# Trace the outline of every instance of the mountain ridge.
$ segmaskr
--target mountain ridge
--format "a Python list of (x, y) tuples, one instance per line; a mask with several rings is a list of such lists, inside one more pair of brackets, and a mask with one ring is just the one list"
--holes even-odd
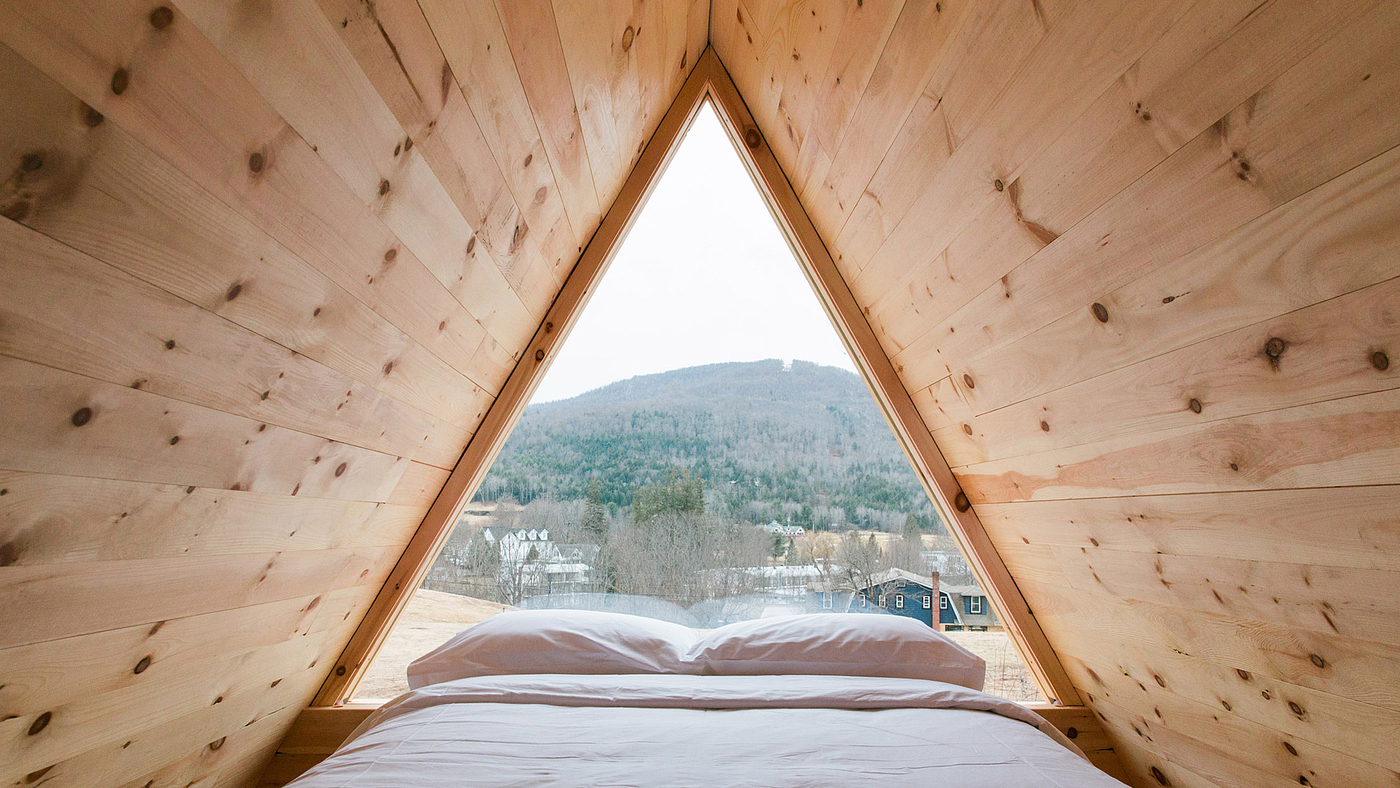
[(507, 496), (523, 504), (540, 496), (566, 500), (583, 498), (591, 481), (597, 479), (605, 501), (614, 512), (627, 508), (637, 488), (658, 482), (669, 468), (684, 468), (706, 480), (708, 507), (741, 521), (776, 519), (817, 527), (879, 527), (897, 531), (909, 513), (930, 527), (937, 521), (923, 490), (861, 377), (847, 370), (803, 361), (768, 360), (695, 366), (621, 380), (564, 400), (534, 404), (528, 407), (478, 492), (477, 501), (499, 500)]

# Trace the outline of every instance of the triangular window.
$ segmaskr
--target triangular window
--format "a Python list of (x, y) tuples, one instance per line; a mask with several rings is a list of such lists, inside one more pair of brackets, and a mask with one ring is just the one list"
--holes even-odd
[[(357, 688), (357, 699), (389, 698), (406, 690), (405, 666), (461, 629), (506, 609), (547, 607), (611, 610), (666, 619), (700, 628), (774, 614), (852, 612), (908, 616), (945, 631), (987, 660), (987, 691), (1025, 702), (1042, 697), (995, 613), (981, 606), (979, 585), (907, 460), (713, 109), (705, 103), (497, 459)], [(978, 599), (977, 615), (958, 615), (946, 605), (946, 592)], [(924, 603), (904, 605), (904, 593), (921, 593)]]

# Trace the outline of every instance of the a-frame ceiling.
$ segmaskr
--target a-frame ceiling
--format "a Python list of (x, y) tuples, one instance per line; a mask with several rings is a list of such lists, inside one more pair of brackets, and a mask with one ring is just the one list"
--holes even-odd
[(920, 468), (939, 497), (984, 529), (983, 557), (1003, 564), (1078, 694), (1099, 714), (1135, 779), (1147, 786), (1398, 784), (1400, 721), (1400, 422), (1391, 357), (1400, 349), (1400, 6), (1375, 0), (1129, 0), (708, 2), (517, 0), (0, 0), (0, 386), (0, 783), (162, 786), (243, 784), (256, 776), (298, 712), (334, 674), (342, 654), (475, 434), (510, 428), (494, 404), (545, 332), (561, 289), (618, 197), (708, 41), (730, 74), (771, 158), (770, 198), (781, 175), (836, 277), (913, 410), (900, 423), (953, 473)]

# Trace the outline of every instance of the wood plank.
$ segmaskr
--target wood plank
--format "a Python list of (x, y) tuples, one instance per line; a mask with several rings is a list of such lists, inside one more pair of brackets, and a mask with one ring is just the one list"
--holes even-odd
[(779, 222), (809, 280), (865, 380), (930, 497), (953, 532), (961, 550), (988, 591), (993, 604), (1012, 634), (1012, 640), (1043, 692), (1054, 701), (1074, 705), (1078, 698), (991, 542), (971, 506), (956, 506), (962, 493), (908, 394), (811, 222), (761, 135), (748, 134), (757, 127), (716, 56), (709, 88), (732, 139)]
[[(991, 353), (1070, 312), (1087, 307), (1099, 295), (1220, 238), (1261, 215), (1400, 143), (1400, 124), (1376, 109), (1400, 102), (1400, 76), (1382, 70), (1393, 58), (1400, 12), (1384, 4), (1302, 60), (1268, 86), (1269, 101), (1247, 102), (1182, 148), (988, 290), (982, 292), (895, 357), (915, 387), (947, 374), (947, 366)], [(1323, 141), (1344, 135), (1346, 145), (1323, 145)]]
[(952, 41), (950, 51), (924, 87), (915, 108), (898, 133), (833, 243), (833, 247), (857, 260), (869, 259), (957, 147), (966, 141), (982, 117), (1047, 34), (1075, 4), (1075, 0), (1060, 0), (1030, 4), (986, 2), (976, 4)]
[(327, 591), (382, 583), (400, 547), (389, 547), (266, 553), (5, 567), (0, 597), (5, 602), (0, 614), (0, 649), (137, 625), (151, 625), (165, 620), (304, 596), (309, 589)]
[(585, 244), (601, 220), (602, 212), (571, 82), (550, 0), (528, 0), (513, 2), (507, 0), (496, 5), (519, 77), (552, 169), (556, 186), (578, 243)]
[(347, 632), (354, 625), (338, 622), (341, 626), (246, 652), (211, 653), (197, 663), (166, 671), (160, 683), (145, 681), (99, 695), (91, 695), (44, 711), (48, 716), (47, 735), (37, 739), (27, 733), (41, 715), (24, 715), (0, 721), (0, 761), (16, 772), (27, 773), (98, 748), (127, 740), (130, 733), (219, 704), (230, 696), (268, 690), (269, 675), (276, 676), (293, 666), (314, 668), (320, 659), (333, 657), (333, 648), (343, 640), (336, 629)]
[[(776, 158), (793, 180), (794, 188), (800, 192), (805, 180), (798, 175), (798, 161), (815, 109), (817, 98), (815, 86), (821, 84), (836, 47), (849, 5), (845, 0), (814, 0), (805, 4), (793, 4), (800, 13), (792, 25), (790, 54), (783, 61), (784, 69), (779, 83), (780, 95), (773, 119), (765, 124), (763, 117), (757, 117)], [(800, 14), (804, 8), (808, 13)]]
[[(1392, 372), (1384, 348), (1400, 348), (1400, 278), (1396, 278), (1209, 339), (1043, 395), (978, 416), (963, 425), (948, 427), (936, 435), (951, 463), (961, 465), (1061, 449), (1110, 438), (1115, 440), (1180, 426), (1185, 427), (1400, 387), (1400, 367)], [(1400, 258), (1386, 254), (1392, 270), (1379, 273), (1400, 275)], [(1091, 400), (1096, 405), (1087, 413), (1082, 405)], [(1386, 359), (1378, 370), (1375, 353)]]
[(631, 168), (635, 146), (646, 139), (640, 128), (632, 129), (641, 112), (636, 98), (641, 88), (632, 47), (639, 22), (634, 18), (635, 4), (605, 0), (562, 2), (554, 0), (552, 4), (557, 30), (566, 61), (600, 206), (610, 206), (618, 196)]
[(383, 453), (405, 456), (442, 466), (450, 466), (471, 433), (410, 409), (384, 394), (159, 289), (18, 224), (4, 222), (0, 232), (0, 353), (193, 404)]
[(1389, 770), (1391, 779), (1400, 779), (1396, 764), (1400, 760), (1391, 744), (1400, 733), (1400, 713), (1226, 667), (1167, 653), (1148, 654), (1131, 644), (1115, 644), (1115, 657), (1105, 660), (1101, 644), (1089, 640), (1071, 651), (1086, 655), (1081, 661), (1094, 667), (1101, 680), (1095, 683), (1095, 698), (1112, 701), (1116, 698), (1142, 708), (1145, 693), (1148, 701), (1165, 692), (1200, 704), (1216, 714), (1224, 713), (1272, 731), (1285, 739), (1305, 741), (1377, 766), (1373, 773)]
[[(0, 355), (0, 394), (8, 404), (0, 415), (0, 469), (96, 477), (353, 500), (385, 501), (410, 461), (170, 399), (127, 386), (112, 384)], [(176, 343), (167, 352), (185, 352)]]
[(1088, 548), (1003, 544), (1001, 551), (1016, 576), (1030, 576), (1033, 570), (1023, 570), (1022, 558), (1054, 567), (1070, 588), (1163, 605), (1354, 638), (1400, 645), (1400, 599), (1365, 590), (1400, 587), (1400, 572), (1194, 556), (1096, 550), (1090, 555)]
[[(367, 608), (376, 589), (362, 585), (338, 590), (313, 592), (277, 601), (165, 620), (159, 627), (144, 623), (111, 630), (10, 648), (4, 652), (4, 667), (0, 671), (0, 716), (36, 716), (47, 710), (139, 684), (160, 684), (167, 671), (180, 671), (220, 653), (243, 653), (271, 646), (346, 622)], [(143, 659), (150, 659), (141, 673), (134, 672)]]
[(289, 706), (272, 714), (262, 717), (230, 734), (218, 750), (210, 750), (207, 745), (201, 746), (178, 760), (159, 769), (137, 776), (119, 788), (190, 788), (194, 785), (247, 783), (248, 775), (256, 775), (271, 758), (278, 742), (294, 719), (295, 706)]
[(953, 49), (952, 40), (970, 12), (973, 0), (947, 0), (933, 3), (905, 2), (852, 112), (836, 148), (827, 149), (833, 165), (819, 184), (810, 184), (804, 193), (803, 206), (824, 238), (837, 239), (835, 246), (845, 250), (838, 237), (902, 127), (907, 123), (923, 89)]
[[(1078, 310), (965, 367), (978, 386), (965, 392), (978, 413), (993, 410), (1213, 337), (1361, 289), (1399, 274), (1394, 260), (1400, 241), (1392, 219), (1400, 205), (1400, 151), (1394, 148), (1264, 215), (1221, 239), (1098, 298), (1110, 318), (1103, 324), (1088, 310)], [(1042, 360), (1055, 357), (1054, 371)]]
[(411, 463), (385, 502), (389, 504), (413, 507), (420, 507), (425, 510), (432, 505), (450, 473), (449, 471), (421, 463)]
[[(256, 725), (260, 720), (277, 715), (278, 719), (270, 722), (273, 728), (289, 727), (299, 706), (297, 700), (311, 691), (324, 671), (319, 667), (311, 669), (286, 670), (276, 688), (260, 687), (251, 692), (226, 698), (223, 702), (128, 735), (103, 746), (49, 766), (44, 775), (48, 786), (89, 786), (93, 784), (120, 785), (170, 765), (173, 760), (202, 748), (212, 753), (220, 752), (231, 741), (237, 741), (236, 732)], [(257, 772), (260, 765), (255, 765), (247, 774), (230, 776), (240, 781)], [(226, 757), (237, 755), (237, 750), (230, 750)]]
[(996, 181), (1011, 182), (1019, 169), (1054, 140), (1106, 87), (1121, 76), (1192, 4), (1184, 2), (1122, 3), (1109, 8), (1091, 3), (1075, 7), (1054, 27), (985, 116), (978, 128), (937, 173), (871, 259), (845, 257), (842, 268), (852, 277), (851, 287), (862, 303), (871, 303), (897, 281), (913, 259), (924, 259), (944, 248), (989, 203), (997, 199)]
[[(1289, 694), (1274, 695), (1279, 688), (1266, 684), (1228, 693), (1228, 698), (1213, 698), (1210, 704), (1179, 696), (1175, 689), (1199, 680), (1193, 675), (1186, 682), (1169, 680), (1168, 667), (1153, 667), (1160, 672), (1139, 679), (1125, 673), (1135, 669), (1091, 657), (1087, 662), (1071, 658), (1078, 676), (1092, 671), (1101, 678), (1095, 685), (1095, 705), (1124, 727), (1136, 729), (1132, 741), (1158, 744), (1162, 753), (1172, 752), (1171, 761), (1185, 764), (1226, 785), (1299, 785), (1302, 776), (1313, 786), (1384, 785), (1400, 781), (1400, 773), (1356, 756), (1361, 752), (1378, 752), (1360, 749), (1365, 742), (1357, 738), (1347, 743), (1344, 732), (1335, 729), (1336, 722), (1305, 709), (1305, 721), (1296, 719), (1289, 710)], [(1294, 722), (1287, 726), (1309, 735), (1299, 735), (1251, 720), (1245, 698), (1259, 698), (1257, 705), (1275, 707)], [(1329, 738), (1339, 745), (1331, 747), (1315, 742), (1315, 738)], [(1365, 714), (1345, 725), (1355, 731)], [(1169, 682), (1168, 688), (1159, 687), (1152, 675)], [(1246, 683), (1236, 675), (1235, 684)]]
[(647, 146), (641, 160), (628, 177), (627, 187), (619, 194), (551, 308), (522, 361), (512, 375), (441, 490), (381, 592), (312, 705), (332, 705), (347, 700), (444, 543), (463, 508), (490, 467), (612, 259), (618, 247), (704, 97), (708, 70), (698, 64)]
[[(918, 304), (918, 312), (945, 316), (966, 299), (1039, 249), (1016, 244), (1013, 229), (1052, 240), (1257, 91), (1337, 31), (1343, 23), (1375, 4), (1369, 0), (1321, 5), (1307, 2), (1273, 3), (1266, 7), (1247, 1), (1197, 3), (1045, 151), (1030, 161), (1007, 185), (1005, 206), (996, 223), (975, 223), (959, 234), (964, 246), (985, 248), (997, 264), (989, 266), (982, 256), (973, 267), (953, 265), (957, 275), (926, 297), (917, 290), (874, 308), (891, 327), (904, 331), (895, 341), (907, 345), (918, 329), (897, 316)], [(899, 203), (882, 195), (881, 202), (896, 216), (904, 215)]]
[[(428, 23), (415, 0), (381, 0), (372, 5), (353, 0), (318, 0), (323, 12), (408, 135), (403, 147), (419, 151), (448, 195), (471, 227), (481, 248), (469, 241), (462, 261), (465, 269), (476, 271), (475, 260), (491, 258), (531, 315), (538, 320), (556, 288), (534, 238), (525, 233), (522, 215)], [(449, 274), (444, 281), (450, 283), (458, 278)]]
[[(1237, 669), (1393, 711), (1400, 710), (1400, 692), (1396, 691), (1400, 650), (1396, 646), (1231, 617), (1106, 596), (1094, 591), (1082, 591), (1021, 577), (1020, 584), (1042, 622), (1058, 644), (1073, 650), (1071, 643), (1078, 640), (1108, 643), (1134, 643), (1153, 653), (1177, 652), (1233, 670)], [(1097, 682), (1085, 681), (1081, 685), (1091, 693)]]
[(406, 544), (427, 506), (407, 506), (172, 485), (6, 471), (0, 473), (0, 539), (4, 566), (166, 557), (224, 555), (276, 551), (375, 547)]
[[(403, 243), (414, 259), (394, 260), (395, 265), (425, 266), (496, 340), (511, 348), (527, 341), (533, 321), (523, 307), (515, 308), (508, 285), (488, 255), (463, 253), (475, 230), (462, 216), (422, 159), (420, 151), (413, 150), (403, 129), (313, 0), (287, 0), (253, 12), (213, 0), (182, 0), (178, 5), (270, 104)], [(468, 277), (476, 287), (462, 286)]]
[(582, 243), (569, 222), (539, 130), (512, 56), (512, 51), (493, 0), (473, 0), (451, 3), (440, 0), (422, 0), (419, 4), (479, 126), (522, 213), (527, 232), (534, 236), (557, 283), (581, 249)]
[(1101, 549), (1155, 555), (1210, 557), (1400, 572), (1400, 523), (1393, 509), (1400, 487), (1380, 486), (1185, 495), (1142, 496), (980, 505), (977, 509), (997, 547), (1022, 544), (1085, 548), (1091, 556)]
[[(1058, 450), (966, 466), (957, 475), (973, 503), (1151, 494), (1390, 484), (1400, 472), (1400, 421), (1394, 414), (1400, 407), (1400, 389), (1369, 394)], [(1163, 463), (1165, 457), (1177, 458), (1173, 463)]]
[(471, 426), (470, 417), (483, 409), (489, 395), (198, 185), (111, 123), (87, 127), (81, 102), (6, 47), (0, 46), (0, 94), (14, 109), (0, 117), (0, 158), (18, 161), (27, 153), (43, 151), (44, 166), (23, 176), (22, 189), (40, 196), (41, 208), (27, 213), (22, 223), (173, 294), (450, 423)]
[[(488, 391), (494, 391), (507, 370), (511, 359), (461, 306), (347, 187), (306, 141), (292, 131), (255, 90), (187, 20), (177, 14), (171, 26), (157, 32), (150, 27), (149, 7), (134, 0), (107, 0), (101, 3), (43, 4), (8, 2), (0, 7), (0, 40), (105, 115), (106, 121), (123, 127), (280, 241)], [(119, 96), (110, 91), (112, 74), (120, 68), (132, 75), (133, 57), (141, 62), (140, 72)], [(384, 260), (392, 248), (393, 261)]]

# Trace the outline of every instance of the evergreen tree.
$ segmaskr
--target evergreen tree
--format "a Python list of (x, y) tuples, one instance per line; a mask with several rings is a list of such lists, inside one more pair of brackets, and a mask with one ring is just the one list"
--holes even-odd
[(644, 486), (637, 490), (633, 497), (632, 519), (638, 524), (646, 523), (663, 514), (704, 514), (704, 481), (700, 476), (691, 474), (689, 469), (670, 468), (665, 473), (661, 482)]
[(581, 525), (583, 531), (594, 543), (601, 544), (606, 541), (608, 531), (607, 512), (602, 500), (601, 484), (595, 477), (590, 482), (587, 494), (584, 514)]

